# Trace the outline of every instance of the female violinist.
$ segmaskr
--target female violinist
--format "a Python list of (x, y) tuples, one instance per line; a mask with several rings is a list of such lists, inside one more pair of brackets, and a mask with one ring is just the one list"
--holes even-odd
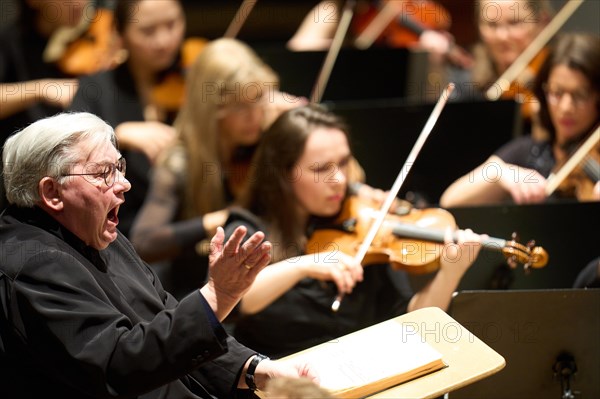
[[(0, 107), (0, 119), (6, 120), (9, 116), (14, 118), (6, 123), (7, 135), (18, 128), (23, 127), (39, 118), (58, 112), (69, 104), (76, 90), (76, 80), (61, 71), (56, 64), (44, 61), (43, 54), (51, 36), (62, 27), (76, 26), (83, 17), (88, 1), (59, 1), (52, 4), (56, 17), (48, 18), (50, 5), (46, 2), (21, 0), (19, 16), (14, 23), (5, 27), (0, 34), (0, 79), (2, 98), (2, 107)], [(57, 87), (52, 91), (46, 86), (53, 82)], [(4, 122), (1, 130), (4, 135)]]
[[(113, 49), (106, 44), (95, 49), (96, 60), (95, 69), (76, 69), (65, 67), (65, 57), (75, 42), (89, 31), (96, 20), (104, 22), (110, 20), (109, 13), (103, 8), (98, 6), (99, 0), (63, 0), (53, 1), (19, 0), (17, 4), (18, 16), (14, 22), (4, 27), (0, 33), (0, 92), (2, 99), (0, 110), (0, 130), (7, 135), (41, 118), (59, 112), (69, 106), (77, 90), (77, 77), (103, 68), (107, 70)], [(107, 62), (101, 63), (99, 58), (106, 58)], [(12, 6), (8, 3), (7, 10)], [(111, 33), (107, 30), (106, 37)]]
[(164, 151), (152, 174), (150, 190), (132, 230), (131, 239), (139, 253), (145, 260), (155, 263), (162, 274), (161, 281), (176, 295), (185, 294), (204, 281), (207, 269), (207, 246), (202, 246), (203, 240), (213, 235), (217, 227), (225, 223), (226, 215), (225, 207), (238, 196), (247, 178), (247, 170), (256, 145), (259, 141), (263, 130), (284, 109), (302, 104), (306, 101), (278, 91), (279, 80), (275, 72), (259, 58), (249, 46), (238, 40), (222, 38), (209, 42), (186, 76), (187, 99), (175, 123), (177, 140)]
[[(545, 201), (546, 197), (545, 189), (547, 182), (546, 178), (559, 166), (563, 164), (580, 144), (584, 142), (600, 121), (600, 36), (593, 34), (574, 33), (560, 35), (551, 47), (548, 57), (541, 68), (534, 86), (534, 91), (540, 103), (540, 120), (550, 138), (541, 140), (528, 136), (516, 138), (501, 148), (485, 162), (474, 170), (456, 181), (443, 193), (440, 203), (444, 207), (498, 203), (509, 200), (519, 203), (532, 203)], [(593, 181), (596, 191), (599, 186), (598, 181)], [(596, 192), (596, 200), (600, 199), (600, 190)]]
[[(550, 21), (553, 12), (547, 0), (482, 0), (475, 2), (474, 12), (479, 34), (479, 42), (473, 46), (472, 51), (474, 61), (472, 67), (465, 70), (459, 70), (449, 67), (447, 73), (447, 80), (454, 82), (457, 87), (453, 98), (462, 100), (483, 99), (486, 92), (532, 42)], [(505, 93), (504, 98), (516, 98), (522, 102), (531, 101), (531, 92), (530, 87), (544, 55), (540, 53), (524, 71), (519, 78), (520, 83), (512, 86), (510, 90)]]
[[(474, 49), (475, 62), (472, 72), (472, 78), (474, 82), (481, 91), (485, 91), (515, 60), (529, 45), (550, 21), (552, 14), (552, 10), (547, 0), (484, 0), (476, 2), (475, 10), (481, 42)], [(535, 70), (525, 71), (531, 74), (527, 79), (532, 83), (535, 76)]]
[[(553, 12), (548, 0), (475, 0), (475, 12), (480, 40), (472, 49), (474, 61), (472, 67), (467, 69), (457, 69), (450, 66), (447, 70), (447, 80), (455, 83), (456, 87), (454, 99), (464, 100), (475, 99), (484, 99), (486, 92), (529, 46), (551, 20)], [(535, 77), (547, 53), (543, 49), (524, 69), (506, 92), (501, 95), (505, 99), (514, 99), (520, 103), (523, 123), (522, 131), (529, 133), (532, 129), (537, 110), (537, 102), (531, 90)]]
[(171, 124), (175, 114), (166, 114), (159, 111), (152, 99), (153, 89), (160, 83), (163, 76), (179, 66), (180, 56), (185, 30), (185, 19), (182, 6), (178, 0), (118, 0), (114, 7), (114, 27), (122, 46), (128, 53), (127, 60), (114, 69), (83, 77), (80, 79), (78, 92), (70, 109), (76, 111), (87, 111), (98, 115), (114, 127), (124, 156), (127, 161), (127, 172), (133, 188), (128, 194), (127, 201), (120, 211), (120, 229), (127, 237), (137, 211), (142, 205), (147, 193), (149, 181), (148, 172), (161, 151), (174, 139), (175, 133)]
[[(469, 230), (460, 231), (457, 244), (448, 243), (445, 247), (439, 271), (428, 285), (414, 295), (405, 273), (393, 271), (389, 265), (373, 265), (364, 267), (355, 262), (352, 255), (338, 250), (306, 254), (306, 245), (313, 222), (335, 216), (340, 210), (348, 192), (348, 166), (352, 156), (346, 128), (336, 116), (314, 105), (308, 105), (284, 112), (264, 134), (254, 159), (248, 188), (241, 197), (240, 208), (232, 208), (225, 228), (227, 234), (240, 225), (246, 226), (249, 231), (262, 230), (273, 244), (273, 263), (261, 272), (253, 285), (240, 303), (240, 317), (236, 321), (234, 334), (238, 340), (252, 344), (271, 356), (283, 356), (412, 310), (428, 306), (437, 306), (445, 310), (462, 276), (478, 255), (480, 237)], [(332, 302), (338, 292), (347, 294), (338, 312), (333, 313), (331, 309)], [(322, 243), (323, 248), (332, 243)]]

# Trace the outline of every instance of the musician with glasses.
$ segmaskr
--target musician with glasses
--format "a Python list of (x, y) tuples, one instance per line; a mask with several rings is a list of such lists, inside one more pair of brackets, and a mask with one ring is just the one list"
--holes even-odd
[[(518, 203), (538, 203), (546, 200), (547, 178), (564, 164), (598, 127), (600, 120), (600, 38), (597, 34), (569, 33), (558, 37), (551, 47), (548, 55), (538, 74), (533, 90), (540, 103), (540, 124), (546, 133), (546, 137), (525, 136), (514, 139), (502, 147), (481, 165), (456, 181), (443, 193), (440, 202), (443, 207), (449, 207), (497, 203), (508, 200)], [(590, 154), (589, 162), (595, 164), (590, 169), (596, 173), (586, 173), (592, 185), (588, 199), (600, 200), (600, 188), (598, 166), (598, 143)], [(573, 187), (563, 187), (558, 195), (581, 199)]]
[(3, 377), (2, 395), (8, 398), (39, 398), (43, 397), (78, 398), (235, 398), (244, 389), (264, 389), (269, 379), (277, 377), (314, 377), (307, 365), (276, 363), (237, 342), (226, 333), (221, 323), (249, 288), (256, 276), (269, 263), (271, 246), (260, 231), (241, 244), (247, 229), (239, 228), (226, 243), (223, 228), (212, 238), (209, 259), (209, 282), (192, 290), (180, 302), (164, 290), (152, 268), (141, 260), (128, 240), (117, 230), (120, 208), (131, 185), (125, 176), (126, 164), (117, 148), (114, 130), (98, 117), (88, 113), (71, 113), (58, 115), (37, 121), (8, 139), (3, 149), (4, 181), (10, 206), (0, 215), (0, 373)]

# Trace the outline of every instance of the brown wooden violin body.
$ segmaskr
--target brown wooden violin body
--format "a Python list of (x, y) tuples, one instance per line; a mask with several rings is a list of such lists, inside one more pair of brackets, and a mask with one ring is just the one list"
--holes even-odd
[(112, 26), (114, 17), (113, 11), (107, 8), (98, 8), (93, 21), (91, 21), (89, 27), (79, 38), (68, 45), (57, 63), (58, 67), (66, 74), (73, 76), (91, 74), (106, 69), (114, 67), (118, 62), (118, 48), (114, 40)]
[[(404, 215), (391, 214), (387, 215), (362, 263), (363, 265), (389, 263), (395, 269), (401, 269), (413, 274), (421, 274), (433, 272), (439, 268), (441, 258), (444, 254), (444, 237), (449, 228), (455, 240), (456, 224), (452, 215), (446, 210), (439, 208), (412, 209)], [(310, 237), (306, 247), (308, 253), (338, 250), (353, 255), (359, 247), (378, 211), (373, 205), (354, 197), (348, 197), (340, 214), (334, 222), (325, 226), (319, 226)], [(482, 243), (483, 247), (500, 251), (504, 254), (510, 266), (514, 268), (518, 264), (523, 264), (526, 269), (530, 267), (540, 268), (546, 265), (549, 257), (542, 247), (534, 247), (531, 241), (528, 246), (518, 243), (514, 236), (510, 241), (490, 237)]]
[[(595, 191), (597, 183), (600, 181), (600, 142), (596, 142), (596, 144), (580, 158), (576, 152), (569, 157), (556, 164), (553, 173), (562, 169), (571, 158), (578, 158), (577, 164), (555, 190), (560, 197), (575, 198), (579, 201), (596, 201), (600, 200), (600, 194)], [(594, 139), (594, 135), (599, 136), (597, 131), (587, 139), (590, 140)]]
[[(376, 7), (371, 2), (357, 6), (357, 11), (352, 23), (352, 29), (355, 35), (359, 36), (373, 24), (379, 14), (387, 13), (386, 7), (391, 7), (393, 13), (397, 15), (381, 32), (375, 42), (387, 46), (395, 48), (408, 48), (418, 46), (421, 34), (427, 30), (433, 30), (444, 33), (450, 38), (449, 30), (452, 24), (451, 14), (437, 2), (426, 0), (414, 0), (392, 1), (380, 1)], [(468, 68), (472, 66), (473, 60), (470, 53), (450, 39), (450, 46), (444, 57), (453, 64), (463, 68)]]
[(166, 75), (154, 88), (151, 95), (151, 102), (165, 112), (177, 112), (183, 103), (185, 96), (185, 74), (194, 62), (207, 43), (208, 39), (198, 38), (188, 38), (182, 43), (180, 55), (180, 61), (174, 71)]
[[(406, 0), (398, 3), (400, 13), (426, 29), (433, 29), (437, 30), (448, 31), (451, 25), (451, 18), (449, 12), (443, 7), (436, 2), (425, 0)], [(407, 28), (394, 19), (381, 34), (377, 41), (382, 42), (391, 47), (407, 47), (414, 46), (419, 40), (419, 33)], [(360, 33), (366, 28), (380, 11), (378, 7), (371, 5), (363, 5), (358, 7), (352, 26), (354, 31)]]
[(507, 90), (503, 92), (500, 98), (505, 99), (513, 99), (521, 105), (521, 116), (526, 120), (531, 120), (539, 107), (537, 99), (532, 90), (533, 84), (537, 75), (548, 55), (548, 49), (544, 48), (538, 53), (521, 73), (518, 78), (512, 82)]

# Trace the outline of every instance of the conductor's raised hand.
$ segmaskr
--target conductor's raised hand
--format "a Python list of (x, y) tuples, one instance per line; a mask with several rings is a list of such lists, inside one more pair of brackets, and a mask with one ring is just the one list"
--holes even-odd
[(250, 287), (259, 272), (270, 263), (271, 243), (264, 240), (264, 233), (258, 232), (252, 235), (245, 243), (241, 244), (246, 234), (246, 228), (240, 225), (225, 244), (224, 240), (225, 236), (223, 230), (220, 226), (211, 241), (209, 257), (209, 275), (207, 284), (200, 290), (208, 302), (219, 320), (223, 320), (238, 302)]

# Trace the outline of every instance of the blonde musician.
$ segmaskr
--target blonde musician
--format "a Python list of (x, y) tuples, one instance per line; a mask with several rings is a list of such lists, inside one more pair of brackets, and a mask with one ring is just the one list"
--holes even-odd
[(175, 122), (177, 140), (163, 152), (150, 178), (150, 189), (132, 229), (131, 239), (143, 259), (153, 263), (162, 273), (161, 280), (176, 296), (183, 295), (206, 278), (208, 242), (204, 240), (211, 236), (225, 221), (227, 214), (224, 208), (236, 198), (246, 181), (247, 173), (255, 148), (261, 137), (263, 129), (284, 109), (304, 104), (305, 100), (278, 91), (279, 81), (277, 74), (246, 44), (236, 39), (222, 38), (212, 41), (207, 45), (189, 71), (186, 82), (187, 98)]
[[(549, 22), (553, 14), (553, 10), (547, 0), (482, 0), (475, 2), (475, 9), (480, 40), (473, 50), (475, 61), (471, 74), (471, 82), (482, 92), (491, 86), (498, 78), (534, 40)], [(528, 67), (524, 69), (522, 80), (532, 82), (535, 77), (536, 69)]]

